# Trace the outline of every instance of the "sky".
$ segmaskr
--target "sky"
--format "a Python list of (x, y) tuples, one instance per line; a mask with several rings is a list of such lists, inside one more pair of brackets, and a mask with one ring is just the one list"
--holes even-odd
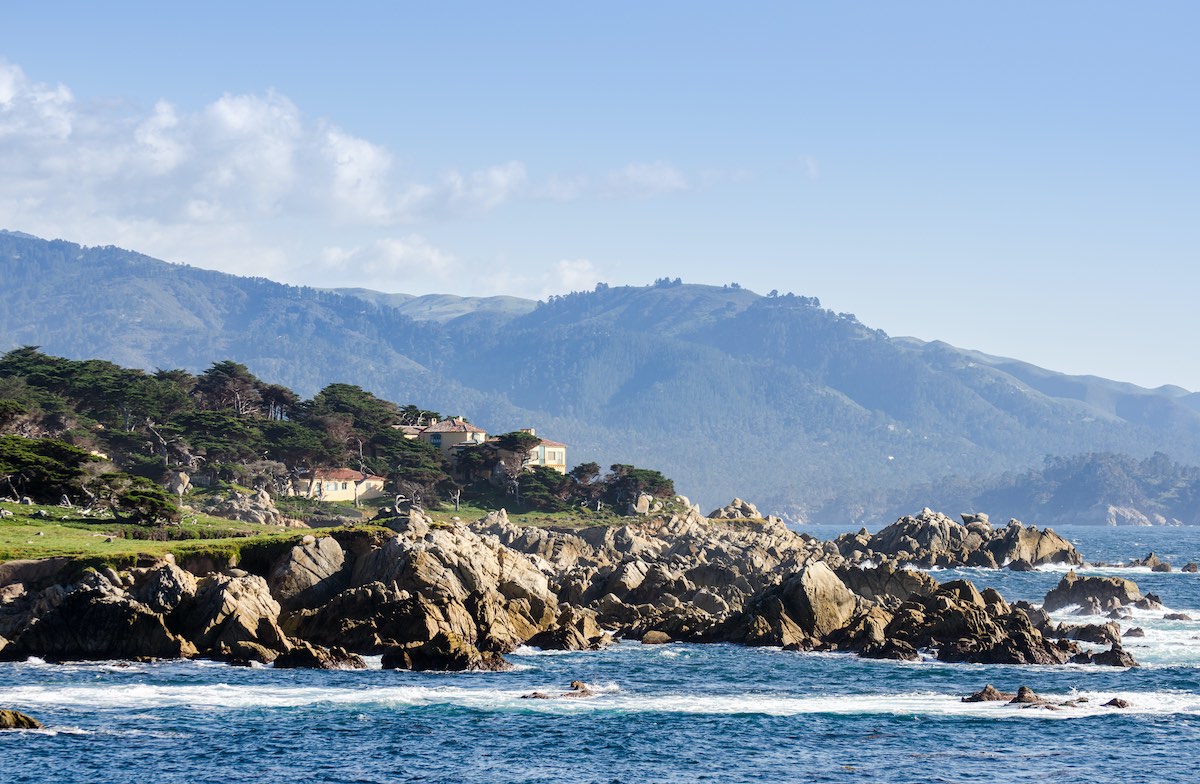
[(170, 261), (297, 284), (423, 294), (545, 296), (607, 284), (645, 285), (660, 277), (806, 295), (884, 331), (1022, 359), (1059, 371), (1200, 390), (1200, 363), (1189, 360), (1200, 326), (1200, 150), (1200, 4), (1099, 2), (477, 3), (342, 2), (335, 6), (300, 3), (62, 3), (8, 4), (0, 30), (0, 227), (90, 245), (117, 245)]

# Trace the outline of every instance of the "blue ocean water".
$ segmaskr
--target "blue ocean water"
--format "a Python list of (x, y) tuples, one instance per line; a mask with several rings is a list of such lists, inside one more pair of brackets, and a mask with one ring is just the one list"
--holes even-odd
[[(1130, 670), (1086, 666), (1024, 667), (866, 661), (847, 654), (808, 654), (730, 646), (620, 644), (602, 652), (550, 653), (524, 649), (511, 657), (518, 669), (507, 673), (432, 674), (391, 671), (327, 672), (236, 668), (210, 662), (116, 663), (51, 665), (34, 662), (0, 665), (0, 705), (34, 714), (48, 726), (42, 732), (0, 732), (0, 782), (689, 782), (693, 781), (932, 782), (1161, 782), (1192, 778), (1200, 751), (1200, 621), (1168, 621), (1149, 611), (1133, 619), (1148, 635), (1126, 645), (1144, 665)], [(1200, 558), (1200, 529), (1064, 529), (1089, 560), (1124, 560), (1154, 551), (1178, 565)], [(1040, 601), (1064, 570), (1024, 573), (968, 569), (937, 572), (939, 580), (961, 576), (998, 589), (1008, 598)], [(1172, 609), (1200, 618), (1200, 575), (1122, 570)], [(1027, 684), (1042, 696), (1089, 701), (1055, 711), (959, 700), (989, 682), (1009, 692)], [(522, 693), (565, 690), (572, 679), (585, 680), (601, 691), (593, 700), (526, 700)], [(1101, 706), (1115, 695), (1132, 703), (1126, 711)], [(838, 531), (812, 530), (824, 539)]]

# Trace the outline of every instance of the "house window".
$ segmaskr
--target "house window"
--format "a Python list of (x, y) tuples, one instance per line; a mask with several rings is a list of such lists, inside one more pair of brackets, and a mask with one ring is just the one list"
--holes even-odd
[(435, 447), (441, 448), (441, 434), (430, 434), (430, 443)]
[(342, 482), (341, 487), (342, 491), (348, 489), (348, 485), (346, 482)]

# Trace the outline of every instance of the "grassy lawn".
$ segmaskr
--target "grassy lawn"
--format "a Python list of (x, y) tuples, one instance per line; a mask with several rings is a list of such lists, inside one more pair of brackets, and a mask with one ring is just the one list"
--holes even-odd
[[(12, 512), (13, 516), (0, 518), (0, 561), (29, 558), (34, 559), (60, 556), (110, 563), (133, 562), (139, 555), (160, 556), (170, 552), (180, 559), (196, 555), (227, 557), (254, 548), (285, 546), (302, 538), (309, 530), (234, 521), (200, 514), (185, 514), (182, 525), (162, 529), (123, 525), (112, 519), (81, 517), (76, 511), (54, 506), (24, 506), (0, 502), (0, 507)], [(322, 536), (341, 529), (320, 529)], [(50, 515), (49, 519), (36, 517), (39, 510)], [(356, 531), (375, 527), (360, 525)]]

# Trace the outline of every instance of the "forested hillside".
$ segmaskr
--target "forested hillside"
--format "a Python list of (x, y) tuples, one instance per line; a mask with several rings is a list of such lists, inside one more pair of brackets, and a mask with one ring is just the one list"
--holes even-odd
[(947, 476), (978, 477), (1027, 469), (1048, 455), (1114, 451), (1144, 458), (1159, 450), (1185, 462), (1200, 463), (1200, 417), (1196, 395), (1174, 387), (1152, 390), (1092, 377), (1073, 377), (944, 345), (890, 337), (803, 295), (757, 295), (738, 286), (699, 286), (664, 280), (645, 287), (605, 287), (526, 305), (509, 300), (429, 300), (406, 315), (392, 305), (410, 298), (311, 290), (173, 265), (114, 248), (93, 248), (0, 233), (0, 349), (37, 344), (46, 352), (77, 358), (100, 357), (148, 370), (180, 367), (197, 374), (221, 359), (243, 363), (258, 377), (310, 396), (334, 380), (359, 386), (381, 397), (464, 414), (500, 432), (531, 424), (569, 444), (571, 462), (631, 462), (656, 466), (707, 507), (739, 495), (800, 520), (830, 510), (834, 498), (879, 498), (879, 491), (907, 487)]

